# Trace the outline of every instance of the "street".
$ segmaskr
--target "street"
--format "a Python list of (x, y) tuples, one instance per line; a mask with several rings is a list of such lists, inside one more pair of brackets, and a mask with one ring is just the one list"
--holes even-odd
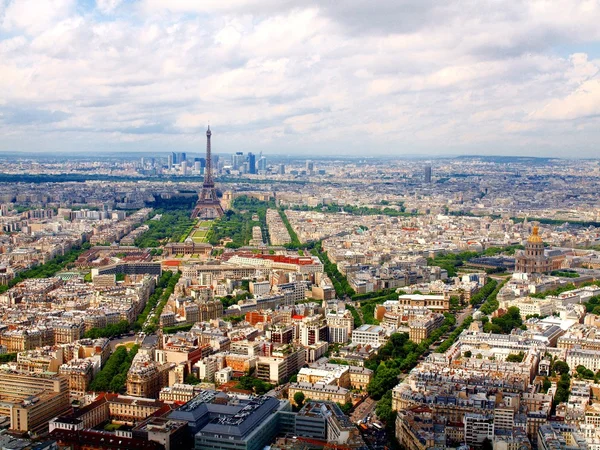
[(110, 340), (111, 352), (114, 352), (115, 348), (120, 345), (124, 345), (131, 342), (135, 343), (136, 341), (136, 336), (135, 334), (132, 336), (128, 336), (126, 335), (120, 338), (111, 338)]
[(376, 401), (369, 397), (363, 401), (360, 405), (358, 405), (352, 413), (350, 417), (353, 423), (356, 423), (363, 420), (374, 411), (377, 403)]

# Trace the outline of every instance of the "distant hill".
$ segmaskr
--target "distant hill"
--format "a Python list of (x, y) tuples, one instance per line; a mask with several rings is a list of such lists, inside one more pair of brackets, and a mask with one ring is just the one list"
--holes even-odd
[(460, 160), (474, 160), (497, 163), (510, 163), (533, 164), (546, 164), (555, 162), (560, 160), (560, 158), (537, 157), (527, 156), (511, 156), (489, 155), (462, 155), (454, 158)]

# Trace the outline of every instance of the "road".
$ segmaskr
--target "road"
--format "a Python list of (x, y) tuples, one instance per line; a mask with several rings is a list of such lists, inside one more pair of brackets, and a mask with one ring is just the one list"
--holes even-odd
[(374, 411), (377, 403), (376, 401), (369, 397), (363, 401), (360, 405), (358, 405), (352, 413), (350, 417), (353, 423), (355, 423), (363, 419)]
[(121, 338), (112, 338), (110, 341), (111, 351), (114, 351), (117, 346), (122, 345), (133, 342), (134, 344), (136, 341), (136, 335), (132, 336), (125, 336)]
[(474, 313), (472, 306), (468, 306), (468, 307), (456, 315), (456, 319), (457, 319), (456, 325), (457, 327), (461, 325), (468, 316)]

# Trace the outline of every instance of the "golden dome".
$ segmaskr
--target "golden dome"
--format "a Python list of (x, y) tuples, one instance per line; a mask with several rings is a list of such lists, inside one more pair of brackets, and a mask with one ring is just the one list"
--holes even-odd
[(531, 243), (539, 244), (543, 243), (542, 239), (539, 235), (539, 228), (538, 226), (534, 226), (531, 234), (528, 239), (528, 242)]

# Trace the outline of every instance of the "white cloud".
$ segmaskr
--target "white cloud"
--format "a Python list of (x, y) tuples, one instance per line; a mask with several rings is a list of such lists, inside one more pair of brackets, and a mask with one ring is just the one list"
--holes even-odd
[(123, 0), (96, 0), (96, 4), (98, 9), (99, 10), (104, 14), (110, 14), (114, 12), (121, 4)]
[(565, 97), (553, 99), (542, 108), (531, 115), (532, 119), (551, 120), (557, 120), (561, 121), (568, 120), (573, 120), (593, 116), (600, 116), (600, 79), (588, 80), (582, 84), (573, 92)]
[(4, 29), (12, 32), (22, 30), (31, 35), (41, 32), (53, 24), (67, 17), (72, 11), (75, 4), (74, 0), (13, 0), (8, 2), (5, 8), (4, 17), (0, 29)]
[[(189, 149), (198, 147), (202, 129), (210, 119), (220, 150), (311, 151), (359, 151), (367, 141), (373, 154), (415, 148), (439, 152), (473, 148), (491, 152), (498, 148), (524, 149), (524, 142), (542, 146), (544, 152), (560, 154), (561, 146), (575, 142), (591, 154), (600, 135), (593, 118), (600, 113), (600, 60), (587, 52), (600, 47), (600, 8), (596, 1), (538, 0), (477, 3), (381, 0), (378, 9), (366, 0), (336, 2), (260, 0), (144, 0), (132, 8), (117, 0), (97, 0), (96, 8), (104, 17), (68, 0), (13, 0), (8, 3), (3, 17), (0, 0), (0, 25), (6, 36), (0, 43), (0, 133), (21, 136), (21, 148), (60, 147), (100, 149), (118, 142), (130, 149), (170, 149), (174, 144)], [(7, 104), (24, 111), (60, 111), (62, 120), (38, 124), (6, 124), (2, 108)]]

